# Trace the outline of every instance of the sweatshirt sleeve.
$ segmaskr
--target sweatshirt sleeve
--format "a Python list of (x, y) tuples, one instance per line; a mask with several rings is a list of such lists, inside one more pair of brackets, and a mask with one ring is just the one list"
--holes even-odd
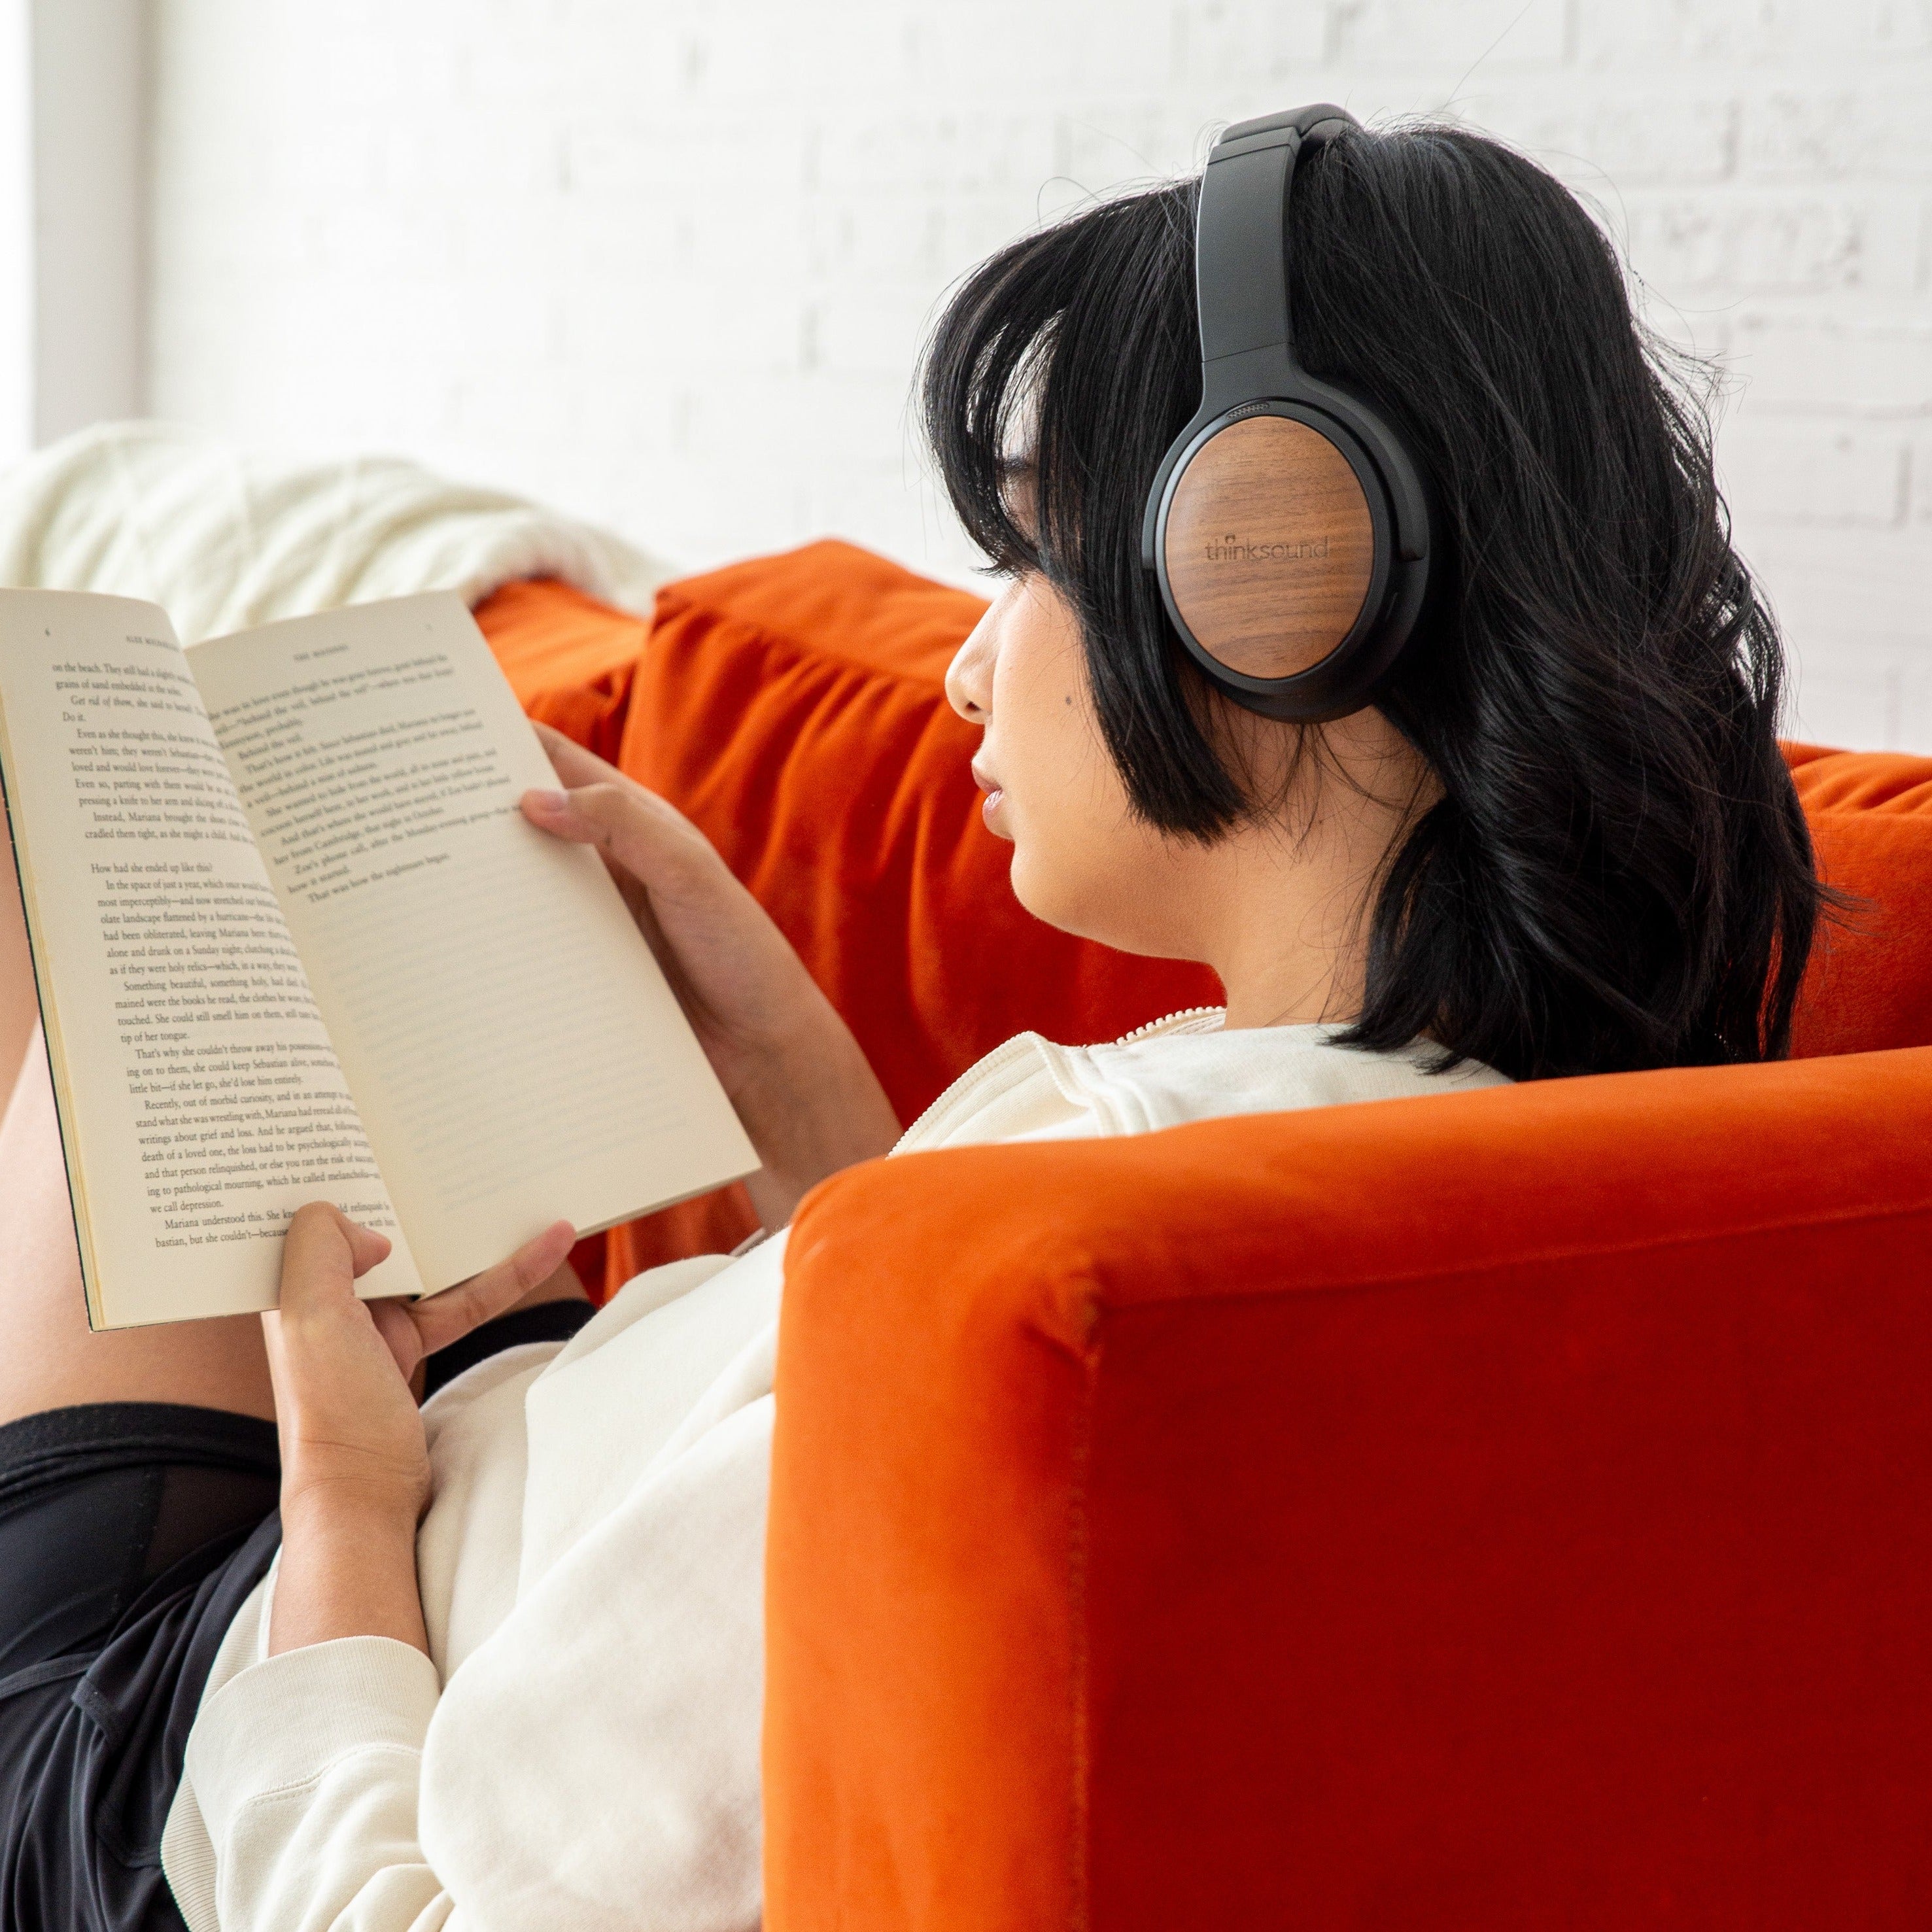
[(460, 1932), (465, 1921), (422, 1853), (416, 1830), (423, 1743), (441, 1690), (434, 1664), (415, 1648), (386, 1637), (356, 1636), (325, 1642), (255, 1662), (223, 1685), (204, 1705), (188, 1742), (187, 1769), (214, 1856), (218, 1925), (230, 1932)]

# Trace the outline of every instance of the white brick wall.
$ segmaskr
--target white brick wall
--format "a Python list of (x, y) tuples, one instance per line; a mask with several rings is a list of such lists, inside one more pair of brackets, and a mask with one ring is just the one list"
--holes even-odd
[(150, 394), (154, 409), (261, 440), (400, 448), (603, 519), (694, 566), (836, 531), (950, 575), (970, 562), (918, 468), (904, 410), (915, 346), (948, 280), (1005, 238), (1093, 190), (1197, 163), (1218, 121), (1328, 97), (1370, 116), (1447, 110), (1523, 145), (1591, 197), (1629, 248), (1660, 325), (1725, 361), (1734, 382), (1720, 448), (1742, 548), (1771, 588), (1800, 663), (1800, 726), (1835, 742), (1932, 748), (1932, 0), (333, 0), (325, 8), (241, 0), (155, 0)]

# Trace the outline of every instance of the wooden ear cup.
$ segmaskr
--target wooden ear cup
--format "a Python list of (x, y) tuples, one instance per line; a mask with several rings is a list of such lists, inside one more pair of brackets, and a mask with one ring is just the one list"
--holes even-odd
[(1165, 524), (1165, 574), (1172, 603), (1201, 648), (1231, 670), (1257, 679), (1277, 679), (1303, 673), (1330, 656), (1357, 622), (1370, 584), (1375, 562), (1375, 524), (1361, 484), (1344, 453), (1316, 428), (1286, 417), (1262, 414), (1240, 419), (1212, 435), (1195, 453), (1173, 486)]

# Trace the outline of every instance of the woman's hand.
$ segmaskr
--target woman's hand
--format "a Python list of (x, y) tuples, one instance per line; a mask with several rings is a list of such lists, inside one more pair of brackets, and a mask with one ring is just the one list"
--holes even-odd
[(430, 1493), (425, 1430), (409, 1378), (425, 1356), (510, 1307), (559, 1267), (574, 1238), (569, 1223), (555, 1223), (502, 1263), (441, 1294), (417, 1301), (358, 1300), (352, 1283), (388, 1254), (391, 1243), (325, 1203), (309, 1203), (293, 1216), (285, 1238), (279, 1307), (262, 1317), (280, 1438), (284, 1553), (272, 1622), (271, 1650), (278, 1652), (340, 1636), (375, 1634), (424, 1646), (414, 1564), (414, 1532)]
[(734, 876), (704, 836), (671, 806), (553, 729), (537, 728), (566, 791), (526, 793), (522, 807), (529, 821), (554, 836), (599, 848), (765, 1166), (747, 1186), (766, 1227), (782, 1226), (807, 1188), (838, 1168), (888, 1150), (898, 1136), (899, 1123), (856, 1042), (773, 922)]
[(407, 1514), (412, 1522), (428, 1502), (429, 1474), (424, 1427), (410, 1379), (425, 1357), (511, 1307), (560, 1266), (575, 1238), (568, 1222), (556, 1222), (500, 1264), (442, 1293), (412, 1302), (400, 1298), (364, 1301), (355, 1296), (353, 1282), (388, 1256), (392, 1244), (323, 1202), (298, 1209), (286, 1234), (278, 1307), (262, 1316), (280, 1438), (284, 1507), (313, 1489), (361, 1493), (388, 1512)]

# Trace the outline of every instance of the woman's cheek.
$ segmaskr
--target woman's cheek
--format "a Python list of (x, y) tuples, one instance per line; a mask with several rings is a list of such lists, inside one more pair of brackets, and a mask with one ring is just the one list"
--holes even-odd
[(1090, 787), (1064, 766), (1058, 772), (1033, 773), (1036, 783), (1009, 793), (1001, 816), (1003, 830), (1014, 844), (1010, 878), (1016, 895), (1029, 912), (1055, 927), (1091, 934), (1096, 922), (1105, 924), (1106, 901), (1120, 890), (1132, 890), (1133, 882), (1118, 864), (1110, 864), (1104, 821), (1094, 811)]
[(1011, 880), (1016, 895), (1030, 912), (1052, 922), (1064, 832), (1051, 781), (1042, 783), (1042, 775), (1029, 769), (1027, 760), (1012, 760), (1019, 770), (1002, 769), (1003, 796), (988, 820), (992, 830), (1012, 842)]

